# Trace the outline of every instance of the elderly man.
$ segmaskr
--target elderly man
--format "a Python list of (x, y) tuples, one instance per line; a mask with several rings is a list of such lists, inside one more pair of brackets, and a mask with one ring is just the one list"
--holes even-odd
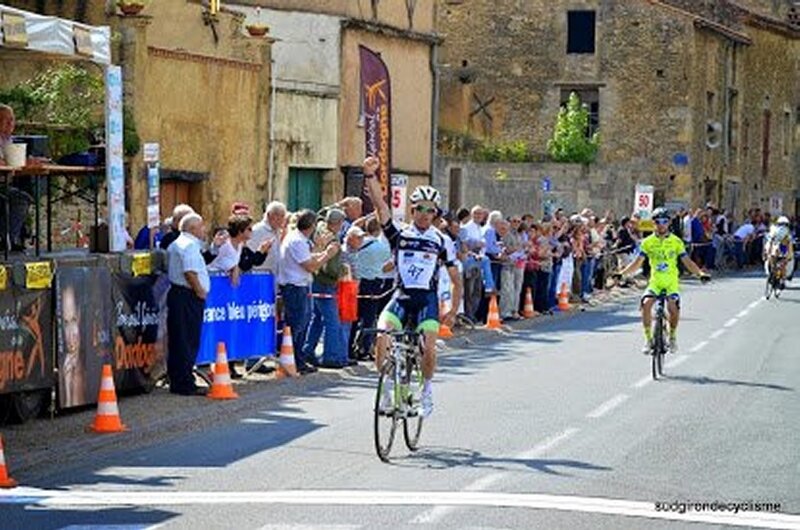
[(303, 355), (303, 347), (311, 314), (310, 289), (314, 273), (334, 257), (340, 250), (339, 243), (329, 236), (322, 239), (319, 243), (327, 243), (323, 251), (312, 253), (313, 244), (310, 238), (315, 229), (316, 221), (316, 214), (309, 210), (303, 210), (295, 214), (296, 225), (285, 237), (280, 248), (280, 264), (278, 278), (284, 302), (284, 321), (291, 329), (292, 339), (295, 346), (295, 363), (300, 373), (311, 373), (317, 371)]
[(168, 274), (171, 285), (167, 300), (168, 358), (167, 367), (170, 384), (170, 392), (182, 395), (206, 395), (207, 389), (196, 387), (192, 371), (198, 354), (205, 302), (210, 288), (210, 280), (201, 249), (206, 236), (206, 229), (202, 217), (192, 212), (182, 217), (179, 227), (181, 233), (168, 248)]
[[(349, 327), (343, 326), (339, 319), (336, 295), (338, 282), (345, 274), (341, 253), (335, 252), (327, 263), (316, 272), (313, 283), (314, 301), (313, 313), (303, 349), (305, 359), (313, 361), (317, 345), (324, 329), (322, 366), (332, 368), (341, 368), (348, 365), (348, 349)], [(319, 238), (321, 248), (332, 245), (337, 239), (345, 219), (344, 211), (334, 208), (327, 211), (324, 228), (317, 231), (323, 235)]]
[(270, 249), (268, 253), (265, 261), (262, 265), (254, 267), (254, 270), (264, 270), (272, 273), (277, 279), (277, 275), (279, 264), (279, 255), (280, 251), (279, 244), (286, 225), (287, 213), (286, 206), (282, 203), (278, 201), (268, 203), (262, 220), (252, 226), (252, 235), (247, 245), (251, 250), (256, 251), (267, 241), (271, 241), (275, 242)]
[[(23, 230), (29, 207), (33, 202), (33, 198), (26, 192), (14, 186), (10, 186), (5, 194), (6, 190), (0, 190), (0, 230), (2, 230), (2, 242), (0, 248), (9, 248), (13, 251), (20, 251), (24, 250)], [(9, 106), (0, 104), (0, 165), (7, 165), (4, 156), (4, 150), (6, 145), (11, 143), (15, 125), (15, 117), (13, 109)], [(6, 206), (8, 206), (8, 217), (6, 217)], [(7, 234), (10, 241), (5, 240)]]
[(167, 250), (172, 243), (181, 235), (180, 224), (184, 217), (189, 214), (195, 213), (193, 208), (186, 204), (179, 204), (174, 207), (172, 217), (172, 230), (163, 236), (160, 243), (160, 248)]

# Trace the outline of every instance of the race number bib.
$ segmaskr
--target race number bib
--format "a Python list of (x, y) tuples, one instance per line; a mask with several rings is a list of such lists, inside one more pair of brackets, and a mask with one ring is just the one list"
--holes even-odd
[(409, 251), (400, 251), (398, 259), (398, 268), (402, 283), (405, 288), (416, 289), (429, 289), (436, 270), (438, 256), (432, 252)]

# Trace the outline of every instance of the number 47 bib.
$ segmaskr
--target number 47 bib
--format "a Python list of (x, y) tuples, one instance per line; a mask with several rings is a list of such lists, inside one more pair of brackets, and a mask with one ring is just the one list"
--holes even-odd
[(416, 251), (404, 251), (400, 250), (398, 258), (398, 271), (401, 278), (402, 284), (405, 288), (416, 289), (427, 289), (431, 288), (431, 284), (436, 268), (438, 257), (435, 253)]

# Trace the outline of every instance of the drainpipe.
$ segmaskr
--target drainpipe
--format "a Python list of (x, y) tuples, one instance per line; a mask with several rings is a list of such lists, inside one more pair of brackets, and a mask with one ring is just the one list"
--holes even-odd
[(271, 83), (270, 108), (269, 131), (269, 147), (268, 164), (269, 176), (268, 197), (269, 201), (273, 201), (275, 196), (275, 188), (274, 190), (276, 176), (275, 173), (275, 125), (276, 91), (276, 73), (277, 64), (275, 60), (271, 58)]
[[(431, 184), (434, 185), (434, 178), (435, 174), (438, 136), (437, 132), (438, 124), (438, 110), (440, 97), (439, 92), (439, 74), (437, 62), (438, 62), (438, 45), (435, 41), (431, 46), (430, 63), (430, 68), (433, 78), (433, 92), (431, 114), (431, 134), (430, 157), (430, 176)], [(449, 203), (447, 207), (452, 207)]]

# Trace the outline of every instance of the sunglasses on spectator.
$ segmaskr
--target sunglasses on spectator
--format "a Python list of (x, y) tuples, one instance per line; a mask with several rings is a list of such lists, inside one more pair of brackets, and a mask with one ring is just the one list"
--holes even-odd
[(434, 214), (438, 211), (436, 207), (415, 206), (417, 207), (413, 208), (418, 212), (420, 213), (427, 214)]

